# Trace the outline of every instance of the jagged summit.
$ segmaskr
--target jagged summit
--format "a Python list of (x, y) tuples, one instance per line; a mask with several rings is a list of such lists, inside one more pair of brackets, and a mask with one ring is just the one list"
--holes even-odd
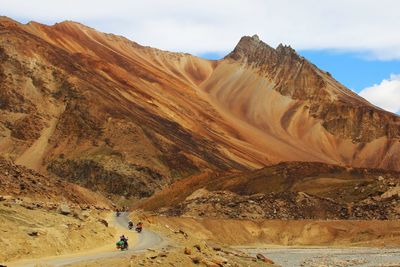
[(254, 34), (251, 38), (256, 41), (260, 41), (259, 36), (256, 34)]
[(276, 49), (270, 46), (266, 43), (259, 39), (258, 35), (254, 34), (252, 37), (248, 36), (243, 36), (238, 43), (232, 52), (224, 58), (230, 58), (238, 61), (242, 61), (251, 64), (259, 65), (266, 64), (275, 64), (279, 62), (284, 60), (285, 57), (291, 57), (296, 60), (302, 60), (303, 58), (297, 54), (297, 53), (292, 47), (287, 45), (279, 44)]
[(258, 35), (253, 35), (252, 37), (248, 36), (244, 36), (240, 39), (238, 43), (232, 52), (225, 57), (226, 58), (231, 58), (235, 60), (240, 60), (245, 58), (252, 62), (253, 61), (255, 60), (255, 57), (261, 55), (262, 53), (266, 54), (270, 54), (274, 52), (274, 49), (259, 39)]
[(295, 49), (294, 49), (289, 45), (285, 45), (281, 43), (277, 46), (276, 50), (279, 54), (294, 55), (299, 56), (297, 57), (301, 58), (298, 53), (297, 53)]

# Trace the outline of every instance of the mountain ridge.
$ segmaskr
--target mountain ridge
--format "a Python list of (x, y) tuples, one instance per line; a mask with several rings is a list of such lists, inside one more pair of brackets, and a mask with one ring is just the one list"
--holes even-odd
[[(234, 50), (222, 60), (207, 60), (187, 54), (168, 52), (140, 45), (123, 37), (102, 33), (80, 24), (66, 22), (49, 26), (37, 23), (21, 24), (3, 17), (0, 21), (0, 76), (1, 94), (0, 133), (3, 137), (0, 141), (2, 155), (38, 171), (68, 178), (74, 182), (90, 186), (88, 181), (103, 183), (109, 187), (100, 186), (101, 190), (130, 197), (151, 195), (155, 190), (161, 190), (176, 179), (181, 179), (196, 173), (236, 170), (245, 171), (286, 161), (309, 161), (358, 167), (375, 167), (400, 170), (400, 117), (378, 109), (343, 86), (296, 53), (292, 48), (281, 45), (274, 49), (255, 37), (243, 37)], [(120, 179), (127, 188), (112, 186), (114, 179)], [(248, 42), (257, 49), (246, 48)], [(25, 136), (23, 129), (30, 129)], [(242, 56), (246, 49), (246, 60)]]

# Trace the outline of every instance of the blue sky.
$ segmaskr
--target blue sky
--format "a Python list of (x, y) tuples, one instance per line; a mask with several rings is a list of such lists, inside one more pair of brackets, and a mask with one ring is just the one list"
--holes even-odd
[(396, 0), (256, 0), (140, 0), (28, 0), (0, 0), (0, 15), (4, 15), (25, 23), (32, 20), (49, 25), (66, 20), (77, 21), (101, 31), (121, 35), (141, 44), (171, 51), (190, 53), (209, 58), (222, 57), (232, 50), (241, 36), (257, 34), (262, 40), (274, 48), (280, 43), (290, 45), (308, 59), (322, 69), (328, 71), (339, 81), (377, 106), (396, 113), (400, 113), (400, 21), (399, 17), (400, 1)]
[[(298, 53), (316, 65), (321, 69), (330, 72), (334, 78), (349, 88), (356, 92), (360, 92), (361, 90), (374, 84), (378, 84), (383, 80), (389, 78), (391, 74), (400, 74), (400, 60), (383, 60), (371, 59), (361, 53), (332, 51), (324, 50), (299, 50)], [(230, 52), (228, 51), (225, 53), (211, 52), (198, 54), (199, 57), (210, 59), (220, 59)]]
[[(348, 52), (316, 49), (314, 50), (302, 50), (296, 51), (300, 54), (323, 70), (330, 72), (335, 79), (350, 89), (356, 92), (374, 104), (389, 111), (400, 114), (400, 60), (396, 59), (387, 60), (383, 59), (373, 58), (362, 52)], [(197, 56), (214, 60), (223, 58), (229, 51), (223, 53), (219, 52), (214, 52), (198, 53)]]
[(303, 56), (315, 64), (320, 68), (331, 73), (335, 78), (347, 87), (359, 93), (363, 89), (374, 84), (378, 84), (383, 80), (389, 78), (391, 74), (400, 74), (400, 60), (393, 60), (387, 61), (368, 59), (359, 54), (353, 53), (344, 53), (325, 51), (319, 51), (306, 50), (298, 52)]

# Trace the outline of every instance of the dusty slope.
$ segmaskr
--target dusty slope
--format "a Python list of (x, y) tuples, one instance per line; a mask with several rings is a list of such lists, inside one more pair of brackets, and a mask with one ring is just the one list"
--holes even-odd
[(177, 179), (205, 171), (247, 170), (283, 161), (317, 161), (344, 165), (400, 169), (400, 117), (376, 108), (341, 85), (326, 73), (297, 55), (292, 48), (281, 46), (274, 50), (256, 37), (243, 37), (233, 52), (223, 60), (209, 61), (186, 54), (172, 53), (142, 46), (119, 36), (102, 33), (78, 23), (66, 22), (48, 26), (32, 22), (24, 25), (3, 17), (0, 20), (0, 98), (0, 144), (1, 154), (31, 168), (45, 172), (50, 172), (94, 189), (128, 197), (142, 197), (150, 195)]
[(103, 218), (107, 212), (100, 212), (95, 210), (75, 211), (75, 216), (65, 216), (56, 211), (50, 211), (43, 208), (28, 208), (18, 204), (2, 201), (0, 204), (0, 234), (1, 232), (0, 244), (2, 248), (0, 252), (0, 263), (8, 262), (23, 258), (36, 258), (46, 256), (58, 255), (83, 250), (88, 250), (109, 243), (113, 244), (115, 229), (107, 227), (98, 220)]
[(109, 209), (112, 207), (112, 203), (102, 195), (96, 193), (72, 183), (50, 176), (45, 176), (32, 170), (22, 166), (16, 165), (0, 156), (0, 199), (13, 199), (17, 201), (24, 200), (28, 205), (51, 206), (57, 207), (59, 203), (69, 203), (78, 206), (86, 207), (89, 206), (105, 209)]

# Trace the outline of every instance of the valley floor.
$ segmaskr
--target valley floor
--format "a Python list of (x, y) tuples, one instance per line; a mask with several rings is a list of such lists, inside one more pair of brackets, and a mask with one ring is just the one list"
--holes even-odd
[(327, 266), (346, 267), (350, 266), (359, 267), (391, 267), (400, 266), (400, 249), (380, 248), (309, 248), (291, 248), (283, 247), (281, 248), (270, 248), (266, 249), (254, 248), (243, 248), (242, 250), (251, 255), (255, 255), (258, 253), (262, 253), (281, 266), (303, 266), (314, 267)]
[(196, 238), (233, 246), (248, 245), (263, 247), (267, 244), (274, 246), (319, 246), (342, 247), (400, 247), (400, 220), (249, 220), (206, 218), (176, 217), (153, 216), (148, 219), (156, 225), (167, 226), (174, 229), (181, 229)]
[[(131, 218), (134, 222), (143, 221), (146, 229), (141, 235), (130, 232), (131, 248), (127, 251), (119, 252), (114, 249), (115, 240), (119, 235), (128, 233), (126, 226), (129, 218), (125, 215), (116, 219), (110, 212), (90, 210), (65, 216), (56, 211), (49, 211), (24, 205), (3, 203), (0, 207), (0, 230), (1, 260), (8, 262), (7, 266), (42, 266), (34, 264), (42, 263), (46, 266), (73, 266), (77, 267), (104, 266), (220, 266), (296, 266), (341, 266), (386, 267), (400, 266), (400, 221), (327, 221), (305, 220), (298, 221), (282, 220), (242, 220), (156, 216), (145, 213), (131, 213)], [(256, 259), (257, 252), (267, 257), (265, 261)], [(35, 260), (14, 261), (25, 258), (29, 259), (40, 258)], [(64, 254), (56, 257), (51, 255)], [(105, 219), (108, 227), (104, 225)]]

